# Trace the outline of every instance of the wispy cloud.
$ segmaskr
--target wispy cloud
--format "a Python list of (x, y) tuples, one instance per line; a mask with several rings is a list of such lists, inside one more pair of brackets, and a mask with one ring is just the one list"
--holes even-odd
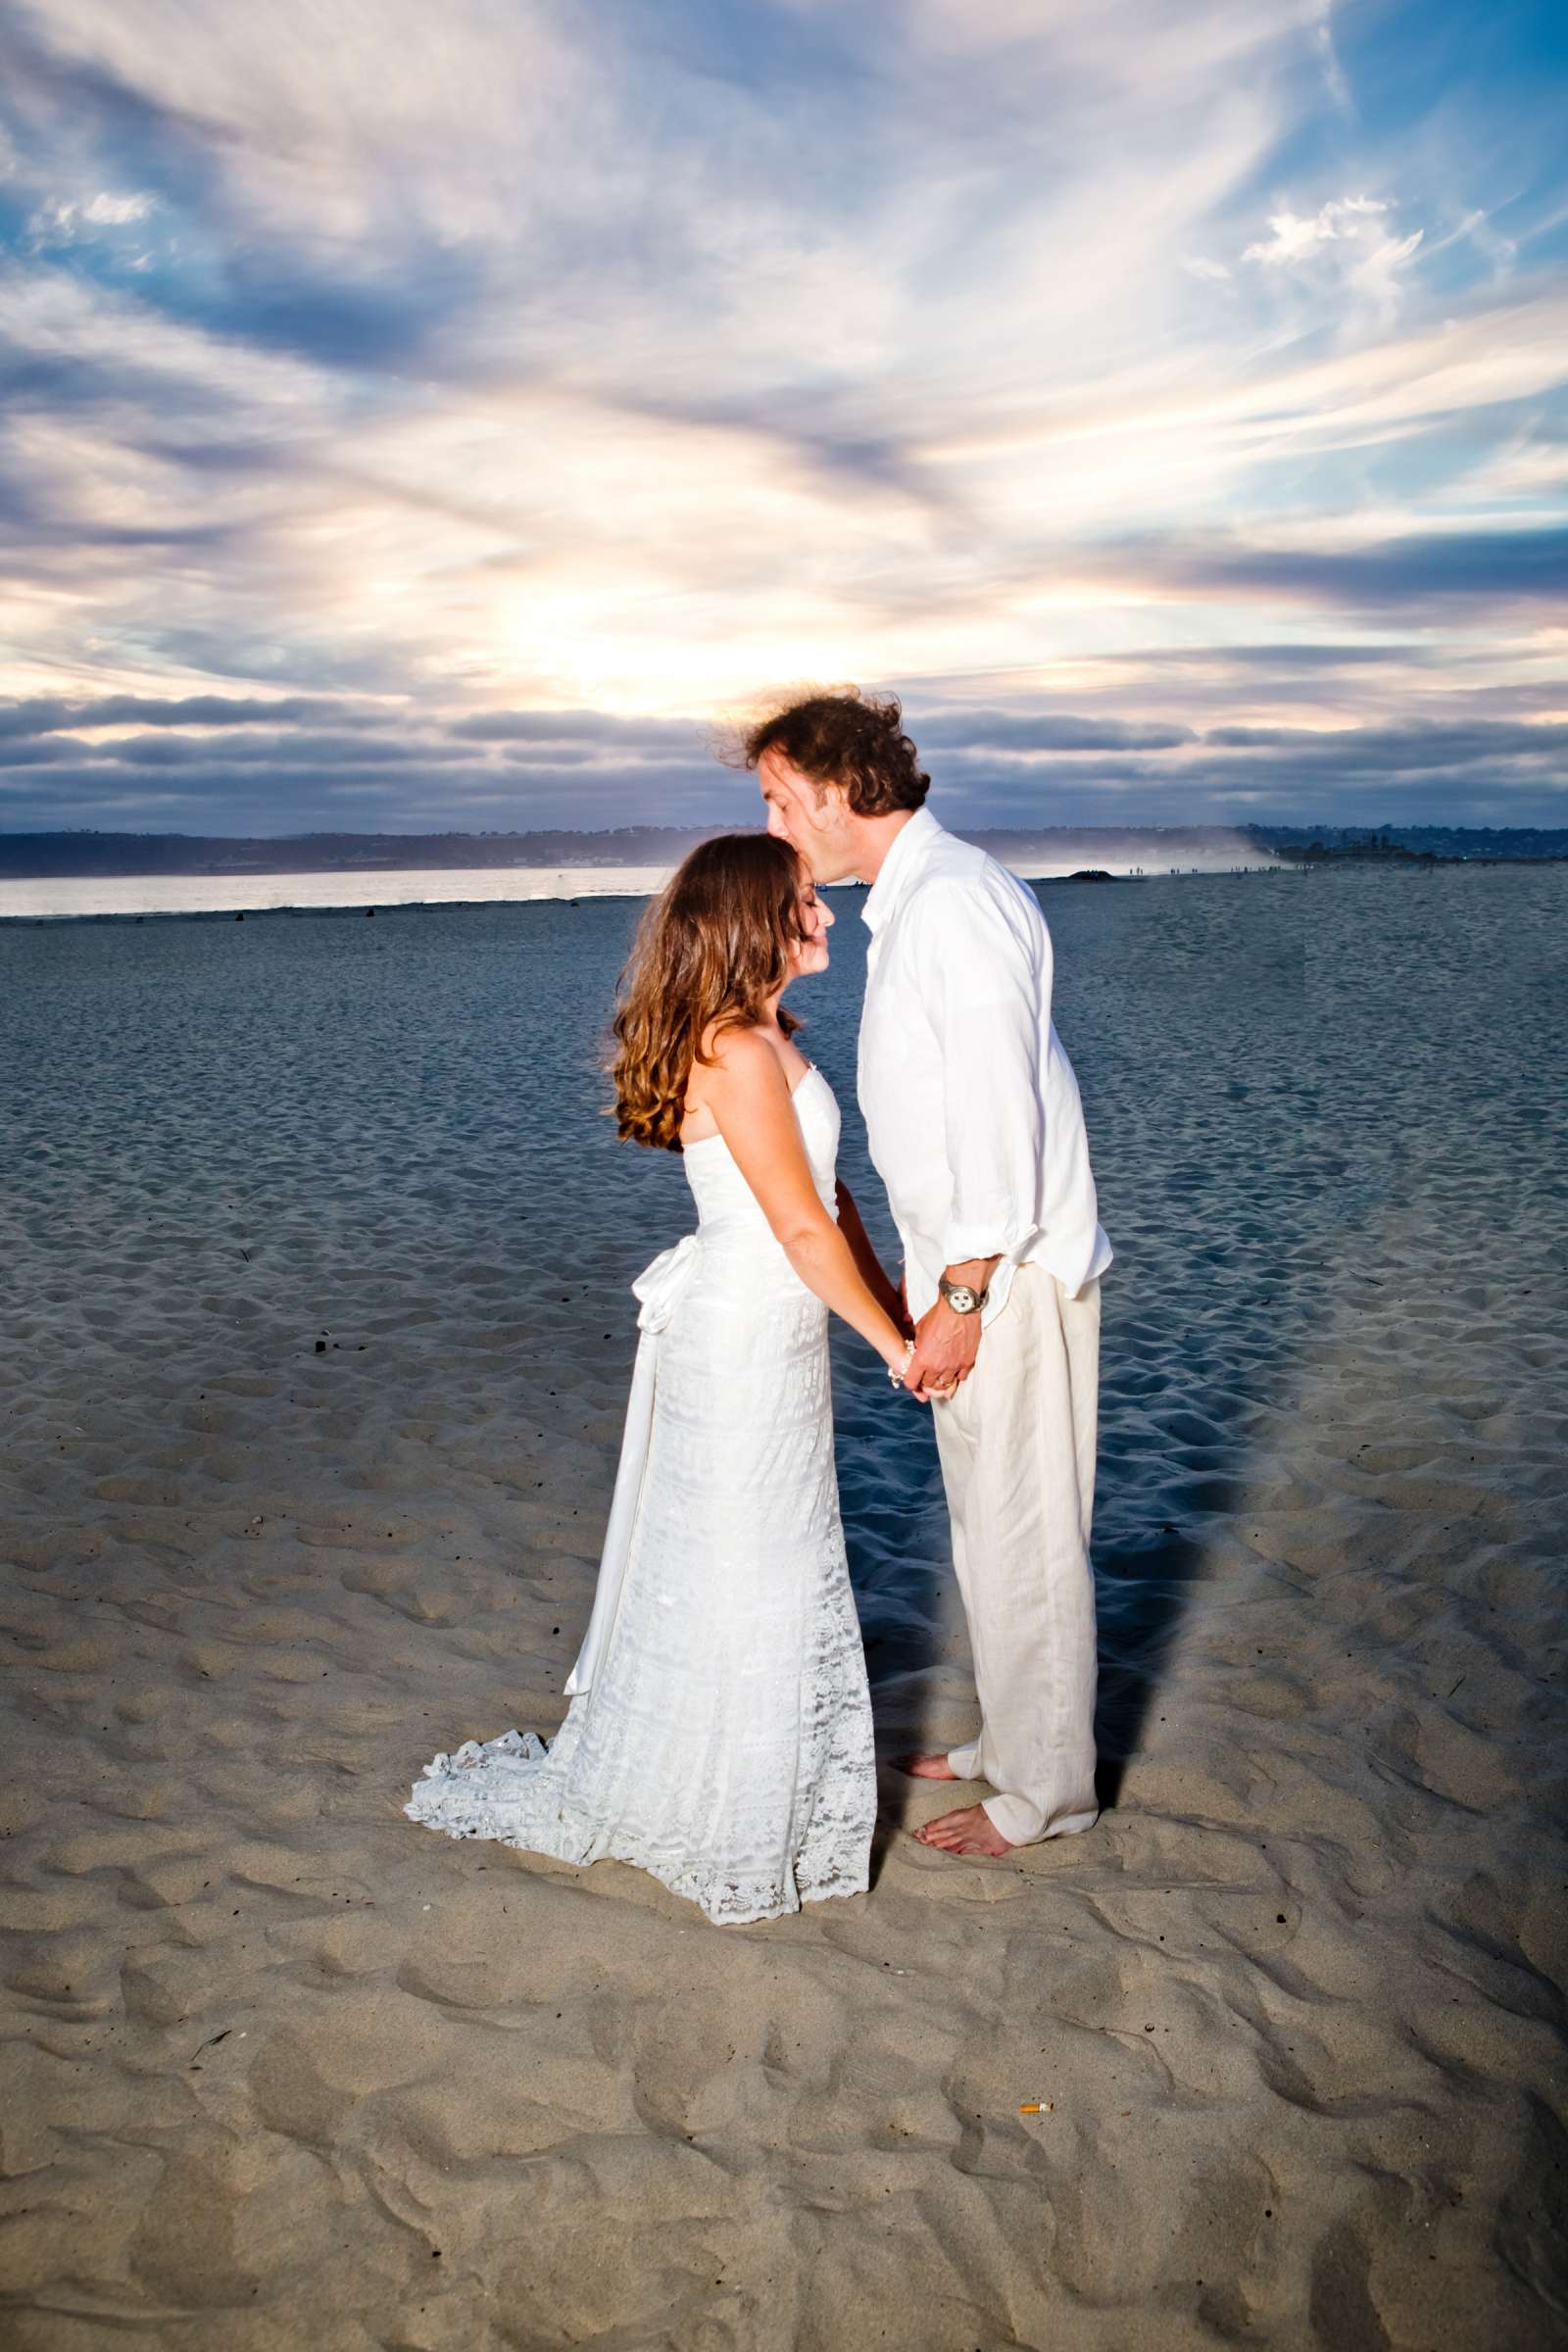
[(1333, 0), (1317, 0), (1312, 28), (1314, 46), (1320, 63), (1326, 88), (1335, 105), (1346, 113), (1353, 112), (1353, 101), (1348, 81), (1341, 63), (1333, 32)]
[(68, 244), (86, 231), (103, 228), (118, 228), (145, 220), (155, 208), (155, 198), (144, 192), (123, 196), (101, 191), (86, 199), (54, 197), (46, 199), (31, 215), (26, 227), (34, 248), (54, 242)]
[(1391, 210), (1389, 201), (1361, 196), (1328, 200), (1309, 220), (1288, 211), (1270, 217), (1267, 237), (1245, 247), (1242, 259), (1273, 267), (1297, 266), (1318, 255), (1325, 246), (1363, 241), (1370, 225)]

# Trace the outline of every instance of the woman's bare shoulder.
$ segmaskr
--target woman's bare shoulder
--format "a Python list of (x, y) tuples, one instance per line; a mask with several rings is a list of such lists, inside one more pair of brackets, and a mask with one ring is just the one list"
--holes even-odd
[(765, 1085), (774, 1074), (784, 1083), (784, 1070), (777, 1052), (767, 1037), (756, 1028), (733, 1025), (709, 1028), (703, 1039), (703, 1060), (724, 1080), (752, 1085)]

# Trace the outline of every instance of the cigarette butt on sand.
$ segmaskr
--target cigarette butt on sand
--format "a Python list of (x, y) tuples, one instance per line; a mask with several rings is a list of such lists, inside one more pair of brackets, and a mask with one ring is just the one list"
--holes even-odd
[(1028, 2114), (1051, 2113), (1053, 2109), (1053, 2102), (1020, 2102), (1018, 2109), (1019, 2114)]

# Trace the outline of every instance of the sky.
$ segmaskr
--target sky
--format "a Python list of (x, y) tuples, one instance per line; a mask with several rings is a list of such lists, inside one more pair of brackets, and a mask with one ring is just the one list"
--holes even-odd
[(1477, 0), (570, 0), (314, 1), (0, 0), (0, 826), (246, 834), (753, 822), (755, 784), (716, 757), (735, 721), (803, 683), (898, 692), (953, 824), (1568, 822), (1568, 9)]

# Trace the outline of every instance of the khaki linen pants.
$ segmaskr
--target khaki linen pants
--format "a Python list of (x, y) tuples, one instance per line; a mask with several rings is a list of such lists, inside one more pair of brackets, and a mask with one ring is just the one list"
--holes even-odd
[(948, 1754), (958, 1779), (988, 1781), (997, 1792), (983, 1804), (996, 1829), (1013, 1845), (1082, 1831), (1097, 1820), (1093, 1720), (1097, 1682), (1095, 1603), (1088, 1552), (1097, 1448), (1100, 1296), (1098, 1279), (1073, 1298), (1044, 1266), (1024, 1265), (1015, 1272), (1006, 1304), (984, 1333), (975, 1368), (951, 1400), (933, 1406), (959, 1589), (967, 1618), (982, 1723), (977, 1740)]

